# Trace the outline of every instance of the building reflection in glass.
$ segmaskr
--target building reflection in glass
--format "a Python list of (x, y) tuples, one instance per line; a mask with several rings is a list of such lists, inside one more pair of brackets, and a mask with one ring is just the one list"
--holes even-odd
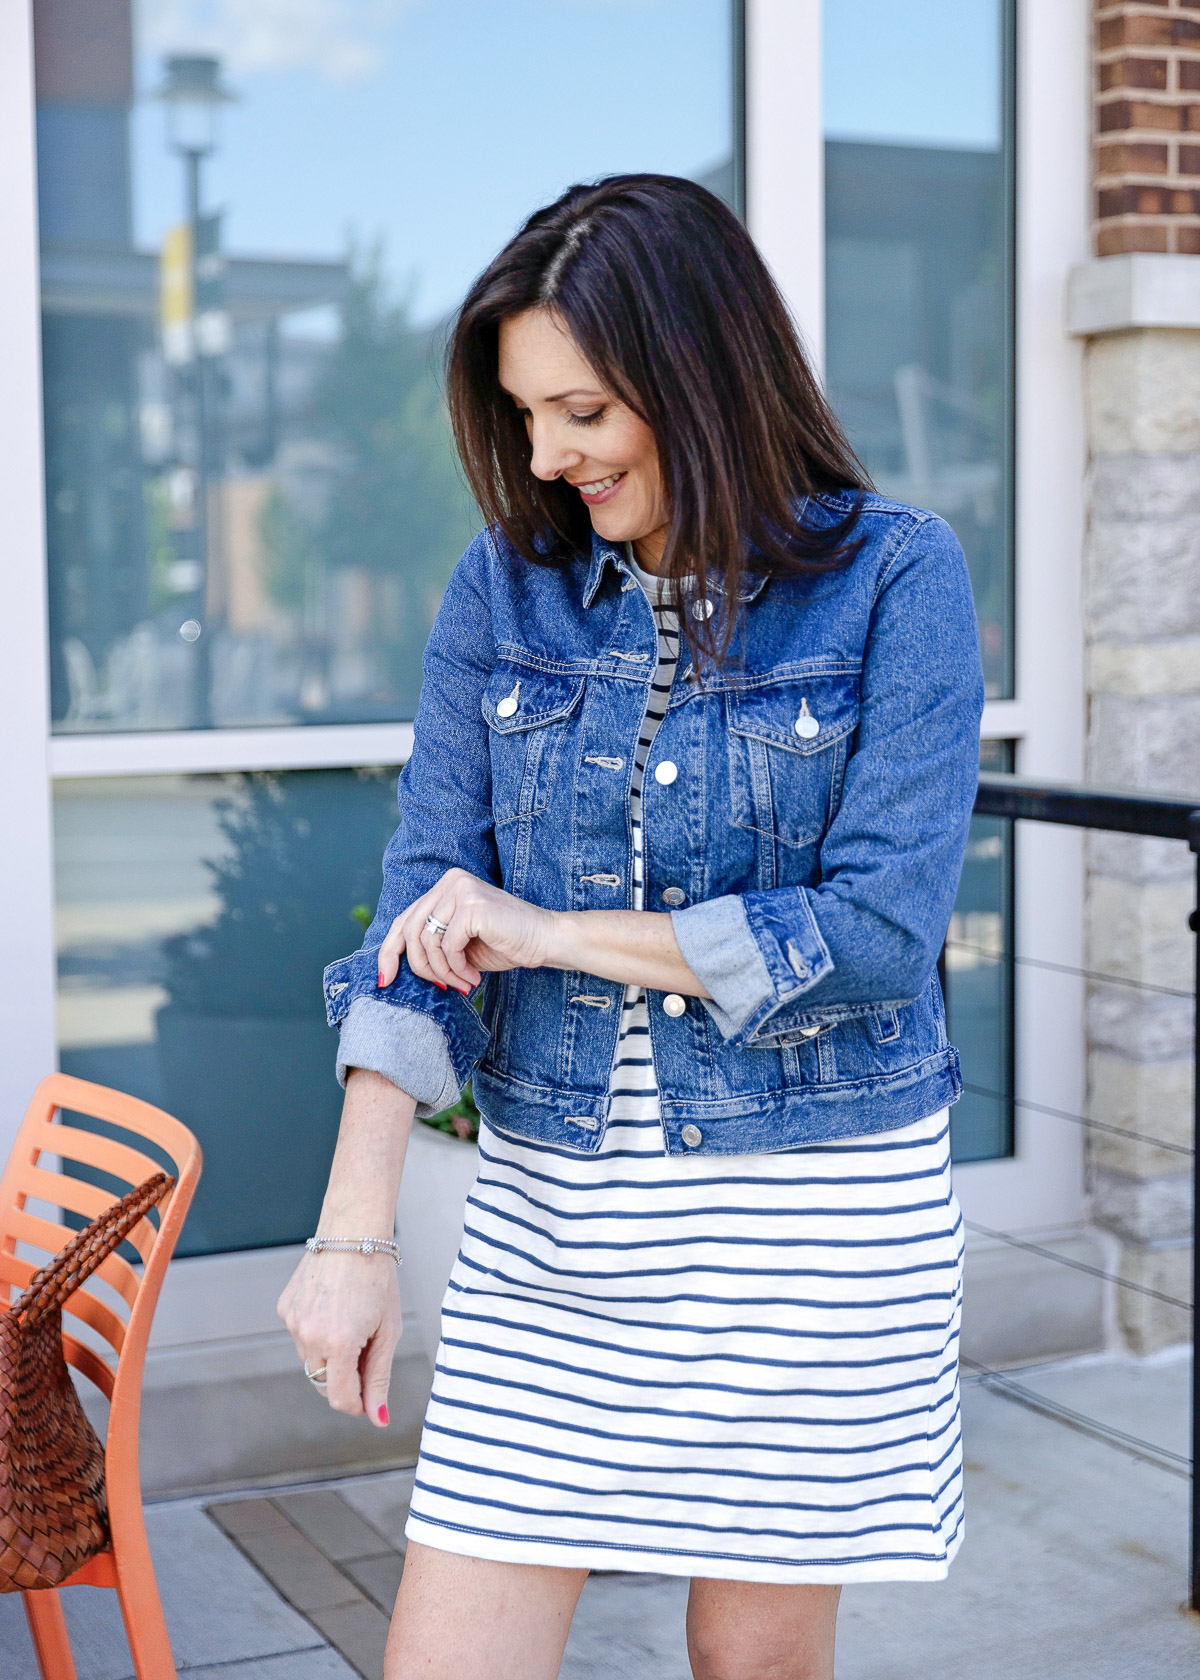
[(890, 0), (828, 0), (826, 7), (826, 262), (827, 374), (830, 394), (860, 456), (883, 493), (937, 512), (953, 526), (964, 548), (974, 589), (988, 694), (993, 698), (1012, 694), (1012, 352), (1012, 148), (1009, 56), (1013, 22), (1005, 0), (929, 0), (919, 9), (899, 7)]

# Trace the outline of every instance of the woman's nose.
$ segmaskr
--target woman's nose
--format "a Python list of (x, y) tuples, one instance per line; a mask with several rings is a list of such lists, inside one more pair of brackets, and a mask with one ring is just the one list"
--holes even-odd
[(582, 461), (582, 453), (571, 444), (571, 440), (562, 437), (556, 428), (536, 423), (531, 426), (531, 470), (534, 476), (545, 481), (551, 481), (563, 475)]

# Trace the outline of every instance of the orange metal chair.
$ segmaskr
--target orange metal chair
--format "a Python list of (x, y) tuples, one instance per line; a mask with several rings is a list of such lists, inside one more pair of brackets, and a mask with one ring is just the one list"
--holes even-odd
[[(199, 1177), (202, 1154), (193, 1133), (169, 1114), (118, 1091), (63, 1075), (52, 1075), (40, 1083), (22, 1124), (0, 1184), (0, 1301), (9, 1299), (8, 1286), (23, 1289), (37, 1267), (16, 1253), (19, 1241), (52, 1256), (69, 1236), (61, 1224), (27, 1211), (27, 1201), (45, 1202), (91, 1219), (162, 1166), (133, 1146), (72, 1125), (58, 1111), (71, 1111), (100, 1119), (157, 1145), (170, 1158), (177, 1185), (160, 1205), (158, 1228), (144, 1218), (128, 1238), (143, 1263), (140, 1273), (117, 1253), (107, 1259), (91, 1281), (70, 1298), (64, 1310), (106, 1343), (105, 1357), (64, 1331), (65, 1359), (111, 1401), (104, 1461), (111, 1544), (63, 1583), (115, 1588), (138, 1680), (175, 1680), (176, 1670), (157, 1588), (143, 1517), (138, 1457), (138, 1430), (145, 1351), (160, 1288)], [(58, 1589), (23, 1592), (24, 1605), (43, 1680), (78, 1680)], [(43, 1156), (85, 1164), (123, 1181), (115, 1194), (39, 1164)], [(91, 1286), (102, 1278), (128, 1305), (125, 1319)]]

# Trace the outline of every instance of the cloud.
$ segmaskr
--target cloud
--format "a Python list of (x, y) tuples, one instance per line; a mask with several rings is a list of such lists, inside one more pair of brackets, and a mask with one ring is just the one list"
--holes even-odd
[(337, 81), (353, 80), (375, 73), (383, 59), (383, 35), (409, 0), (137, 0), (139, 46), (157, 55), (173, 52), (208, 52), (220, 57), (225, 68), (234, 74), (299, 68), (315, 70)]

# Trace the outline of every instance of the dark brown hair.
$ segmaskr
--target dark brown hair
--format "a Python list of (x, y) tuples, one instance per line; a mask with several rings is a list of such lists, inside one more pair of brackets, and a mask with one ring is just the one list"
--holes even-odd
[[(693, 576), (701, 593), (712, 576), (732, 602), (745, 569), (779, 576), (843, 566), (855, 556), (857, 505), (845, 517), (816, 530), (799, 522), (797, 499), (810, 492), (870, 486), (808, 364), (786, 305), (744, 226), (715, 195), (687, 179), (646, 174), (617, 176), (571, 189), (532, 216), (471, 287), (457, 318), (447, 356), (447, 393), (458, 451), (481, 513), (527, 561), (555, 565), (590, 546), (591, 525), (586, 505), (564, 481), (541, 482), (530, 472), (530, 446), (523, 420), (498, 381), (498, 343), (500, 322), (535, 306), (554, 310), (605, 387), (647, 422), (654, 435), (672, 515), (664, 562), (678, 604), (680, 580)], [(719, 658), (733, 633), (732, 612), (704, 624), (687, 615), (683, 621), (696, 648)]]

